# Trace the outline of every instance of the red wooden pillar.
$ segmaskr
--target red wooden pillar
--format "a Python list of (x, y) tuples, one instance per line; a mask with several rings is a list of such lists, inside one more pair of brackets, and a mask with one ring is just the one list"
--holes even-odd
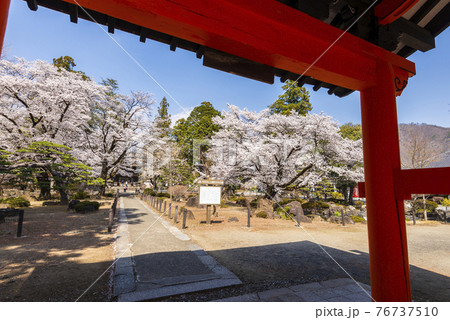
[(394, 185), (394, 170), (401, 168), (400, 159), (394, 76), (392, 65), (385, 62), (378, 62), (376, 71), (377, 75), (377, 85), (362, 91), (361, 97), (363, 143), (365, 179), (365, 188), (367, 203), (367, 214), (372, 295), (375, 301), (411, 301), (411, 294), (403, 199), (396, 200)]
[(0, 3), (0, 56), (2, 51), (4, 38), (7, 24), (8, 12), (9, 12), (10, 0), (1, 0)]

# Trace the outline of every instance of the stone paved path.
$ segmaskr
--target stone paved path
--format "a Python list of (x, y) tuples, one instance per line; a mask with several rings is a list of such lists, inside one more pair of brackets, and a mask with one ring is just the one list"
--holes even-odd
[(370, 293), (370, 286), (361, 283), (357, 283), (348, 278), (341, 278), (326, 281), (303, 284), (286, 288), (281, 288), (239, 296), (216, 300), (216, 302), (371, 302)]
[[(120, 301), (144, 301), (186, 293), (219, 288), (242, 283), (235, 275), (221, 265), (198, 246), (192, 243), (187, 235), (165, 220), (159, 219), (159, 214), (149, 207), (143, 202), (131, 196), (120, 197), (119, 223), (117, 235), (117, 262), (114, 275), (114, 295)], [(370, 286), (345, 278), (276, 289), (217, 300), (217, 302), (355, 302), (370, 302)]]
[(158, 219), (159, 215), (141, 201), (130, 196), (120, 197), (119, 224), (117, 234), (117, 261), (114, 274), (114, 289), (113, 294), (121, 301), (138, 301), (149, 300), (179, 294), (240, 284), (242, 283), (235, 275), (221, 265), (198, 246), (192, 243), (188, 236), (163, 219)]

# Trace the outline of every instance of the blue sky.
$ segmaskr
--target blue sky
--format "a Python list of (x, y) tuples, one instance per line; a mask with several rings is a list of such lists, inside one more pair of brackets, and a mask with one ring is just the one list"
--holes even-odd
[[(126, 94), (131, 90), (140, 90), (152, 93), (157, 101), (167, 95), (98, 25), (80, 19), (78, 24), (71, 23), (67, 15), (40, 7), (37, 12), (31, 12), (23, 0), (12, 0), (5, 41), (6, 52), (9, 57), (18, 56), (30, 60), (40, 59), (51, 62), (52, 58), (64, 55), (72, 56), (77, 64), (76, 70), (81, 70), (98, 81), (107, 78), (113, 78), (118, 80), (121, 91)], [(194, 53), (178, 49), (174, 52), (170, 51), (168, 45), (149, 40), (144, 44), (139, 41), (138, 37), (116, 30), (112, 37), (163, 87), (176, 99), (181, 106), (169, 98), (170, 112), (175, 120), (203, 101), (209, 101), (219, 110), (225, 109), (227, 103), (254, 110), (261, 110), (273, 102), (282, 93), (281, 84), (277, 77), (275, 84), (269, 85), (202, 66), (202, 61), (196, 58)], [(402, 96), (397, 99), (399, 123), (426, 123), (450, 127), (450, 82), (448, 78), (450, 71), (450, 31), (448, 29), (436, 39), (436, 48), (426, 53), (417, 52), (408, 59), (416, 63), (417, 75), (411, 79)], [(318, 113), (322, 111), (332, 116), (342, 124), (347, 122), (360, 123), (360, 100), (357, 92), (343, 99), (328, 95), (326, 90), (313, 91), (311, 86), (306, 86), (310, 92), (313, 112)]]

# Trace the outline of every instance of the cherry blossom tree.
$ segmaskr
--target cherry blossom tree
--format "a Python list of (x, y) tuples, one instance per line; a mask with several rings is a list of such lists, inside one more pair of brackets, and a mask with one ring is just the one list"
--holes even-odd
[[(45, 141), (69, 147), (74, 157), (84, 163), (90, 158), (83, 138), (86, 125), (90, 120), (92, 106), (101, 104), (105, 99), (105, 87), (100, 85), (78, 73), (68, 71), (41, 60), (29, 62), (24, 59), (16, 58), (15, 61), (0, 60), (0, 120), (1, 148), (15, 154), (9, 158), (15, 160), (20, 157), (20, 153), (14, 153), (17, 149), (25, 148), (35, 142)], [(35, 177), (42, 182), (41, 186), (50, 185), (48, 171), (44, 171)], [(47, 187), (41, 190), (41, 197), (47, 199), (50, 195), (50, 191)]]
[(105, 88), (91, 80), (83, 80), (81, 75), (58, 68), (49, 63), (38, 60), (30, 62), (17, 58), (15, 62), (0, 60), (0, 127), (3, 132), (8, 133), (3, 136), (2, 143), (9, 147), (24, 147), (34, 141), (51, 141), (74, 148), (82, 141), (83, 129), (90, 118), (90, 108), (94, 103), (99, 104), (104, 98)]
[(133, 91), (128, 96), (119, 94), (116, 80), (109, 79), (103, 82), (108, 88), (107, 94), (107, 98), (93, 108), (92, 107), (91, 118), (88, 123), (84, 132), (84, 137), (91, 155), (89, 162), (92, 167), (96, 168), (100, 173), (99, 177), (105, 181), (100, 191), (104, 195), (107, 180), (118, 174), (125, 176), (131, 175), (134, 171), (139, 159), (136, 155), (138, 146), (149, 137), (152, 129), (150, 119), (150, 114), (154, 101), (151, 95), (143, 92)]
[(312, 186), (319, 182), (332, 172), (338, 175), (359, 174), (352, 166), (353, 161), (362, 161), (362, 152), (359, 145), (353, 141), (344, 138), (340, 135), (337, 123), (328, 116), (321, 114), (310, 114), (303, 116), (293, 111), (289, 115), (271, 114), (267, 109), (260, 112), (253, 112), (230, 105), (228, 111), (222, 112), (222, 116), (214, 118), (214, 123), (222, 128), (212, 137), (209, 157), (213, 162), (211, 169), (211, 175), (215, 178), (224, 179), (227, 184), (240, 185), (247, 187), (257, 187), (265, 191), (268, 197), (277, 197), (281, 191), (288, 187)]
[[(69, 147), (72, 155), (80, 162), (93, 168), (97, 175), (104, 181), (118, 173), (129, 176), (135, 163), (127, 158), (146, 134), (146, 130), (149, 126), (149, 114), (153, 101), (149, 93), (133, 92), (129, 95), (119, 95), (116, 80), (109, 79), (98, 84), (81, 72), (74, 71), (69, 67), (76, 64), (68, 57), (64, 57), (64, 61), (56, 59), (58, 63), (54, 65), (40, 60), (29, 62), (24, 59), (17, 59), (13, 61), (0, 60), (0, 130), (2, 137), (0, 149), (15, 153), (10, 158), (20, 158), (21, 154), (14, 151), (28, 146), (35, 142), (44, 141)], [(41, 198), (47, 198), (51, 195), (49, 187), (51, 176), (49, 170), (43, 170), (35, 176), (41, 182)], [(68, 67), (64, 67), (63, 61), (71, 63)], [(104, 183), (101, 191), (104, 192)]]

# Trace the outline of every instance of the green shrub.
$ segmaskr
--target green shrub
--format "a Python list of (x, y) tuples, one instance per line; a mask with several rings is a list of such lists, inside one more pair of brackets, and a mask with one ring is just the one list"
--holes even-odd
[(291, 220), (291, 218), (285, 214), (280, 214), (280, 218), (286, 220)]
[(111, 198), (115, 197), (116, 194), (112, 192), (107, 192), (106, 194), (105, 192), (105, 197), (110, 197)]
[(89, 194), (86, 192), (82, 190), (79, 190), (78, 192), (73, 195), (72, 199), (80, 200), (89, 198)]
[(357, 222), (361, 222), (361, 223), (365, 222), (365, 219), (363, 217), (357, 216), (351, 216), (351, 218), (355, 223)]
[(283, 198), (283, 199), (275, 204), (275, 206), (284, 206), (289, 203), (296, 201), (300, 203), (301, 204), (305, 203), (305, 201), (304, 199), (296, 198)]
[(331, 194), (332, 198), (337, 199), (343, 199), (343, 197), (342, 193), (336, 192), (332, 192)]
[(156, 196), (157, 193), (152, 189), (151, 188), (147, 188), (145, 189), (144, 190), (144, 195)]
[(247, 200), (244, 196), (240, 196), (234, 199), (237, 199), (235, 200), (237, 205), (239, 205), (245, 207), (247, 206)]
[(159, 192), (161, 193), (157, 193), (156, 196), (160, 198), (170, 198), (170, 194), (166, 192)]
[(331, 206), (329, 204), (321, 201), (312, 201), (314, 202), (309, 202), (302, 204), (302, 208), (305, 209), (327, 209)]
[(30, 206), (30, 202), (23, 196), (19, 196), (19, 197), (3, 199), (3, 203), (7, 203), (8, 204), (12, 207), (28, 207)]
[(341, 216), (341, 212), (338, 211), (333, 214), (337, 217), (340, 217)]
[(262, 218), (266, 219), (268, 216), (268, 214), (266, 212), (262, 211), (256, 213), (256, 217)]
[(250, 207), (252, 208), (256, 208), (255, 209), (257, 208), (258, 200), (258, 199), (253, 199), (250, 203)]
[[(423, 199), (418, 199), (414, 201), (413, 200), (411, 204), (413, 208), (414, 210), (415, 208), (416, 213), (423, 213), (424, 209)], [(426, 200), (426, 208), (427, 212), (434, 212), (438, 205), (436, 202), (430, 200)]]
[(365, 203), (362, 201), (354, 201), (354, 207), (357, 209), (361, 209), (362, 207)]
[(74, 206), (74, 210), (77, 212), (82, 212), (98, 210), (100, 206), (100, 203), (96, 201), (82, 201)]
[(220, 207), (223, 208), (228, 208), (229, 206), (229, 204), (228, 206), (224, 200), (221, 200), (221, 204)]
[(280, 201), (276, 203), (278, 204), (275, 205), (279, 206), (283, 206), (293, 201), (295, 201), (294, 199), (288, 198), (284, 198)]

